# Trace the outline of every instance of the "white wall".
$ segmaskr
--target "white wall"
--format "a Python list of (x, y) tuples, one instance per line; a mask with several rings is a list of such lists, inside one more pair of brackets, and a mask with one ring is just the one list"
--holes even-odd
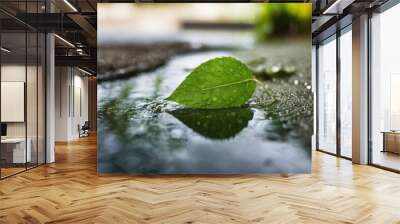
[[(5, 64), (1, 66), (1, 81), (4, 82), (13, 81), (22, 82), (26, 82), (25, 77), (27, 72), (29, 74), (36, 73), (36, 67), (30, 66), (26, 67), (25, 65), (11, 64)], [(7, 133), (8, 137), (25, 137), (25, 130), (26, 122), (7, 122)], [(36, 98), (36, 89), (34, 89), (33, 92), (28, 91), (27, 95), (28, 97), (27, 101), (29, 103), (33, 101), (32, 98)], [(36, 114), (28, 113), (28, 123), (34, 120), (36, 125)], [(29, 123), (28, 128), (34, 125)], [(1, 110), (7, 110), (7, 108), (1, 108)], [(36, 85), (36, 81), (32, 84)], [(36, 103), (35, 105), (30, 105), (36, 107)], [(26, 90), (32, 90), (31, 88)]]
[(88, 119), (88, 77), (86, 76), (76, 68), (68, 67), (56, 67), (56, 76), (55, 107), (55, 141), (67, 141), (79, 138), (78, 125), (83, 125)]
[[(26, 121), (24, 117), (21, 122), (5, 122), (7, 125), (7, 138), (24, 138), (26, 135), (29, 140), (31, 150), (32, 160), (34, 163), (38, 157), (40, 163), (44, 163), (45, 137), (45, 130), (44, 101), (45, 97), (44, 82), (44, 76), (41, 65), (38, 67), (30, 65), (26, 66), (21, 64), (3, 64), (1, 67), (1, 82), (24, 82), (26, 86), (26, 106), (24, 101), (22, 107), (18, 108), (6, 107), (3, 106), (1, 109), (3, 113), (18, 113), (11, 110), (22, 110), (18, 112), (20, 113), (26, 114)], [(25, 89), (19, 90), (21, 95), (25, 93)], [(7, 95), (2, 95), (2, 98), (8, 98)], [(4, 94), (3, 89), (2, 92)]]
[(74, 114), (72, 121), (72, 133), (70, 133), (74, 136), (78, 136), (79, 135), (78, 130), (77, 128), (78, 124), (83, 125), (85, 121), (88, 121), (88, 77), (86, 76), (81, 76), (84, 74), (80, 72), (76, 76), (76, 71), (75, 69), (74, 81), (73, 85), (75, 86), (74, 91), (74, 101), (73, 116)]
[[(25, 65), (15, 65), (9, 64), (7, 65), (2, 65), (1, 68), (1, 81), (14, 81), (25, 82), (26, 69)], [(7, 123), (7, 133), (8, 137), (25, 137), (25, 123), (23, 122), (10, 122), (12, 123)], [(8, 108), (1, 108), (1, 110), (5, 110)], [(30, 69), (28, 66), (28, 70)]]
[(55, 70), (55, 141), (67, 141), (69, 137), (68, 138), (69, 128), (68, 122), (69, 114), (69, 97), (68, 92), (69, 94), (70, 76), (69, 74), (71, 70), (67, 67), (56, 67)]

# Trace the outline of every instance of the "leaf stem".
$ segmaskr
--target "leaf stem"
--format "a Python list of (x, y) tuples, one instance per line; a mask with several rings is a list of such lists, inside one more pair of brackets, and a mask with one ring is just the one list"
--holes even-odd
[(275, 97), (269, 89), (268, 89), (264, 83), (257, 79), (258, 78), (253, 77), (254, 81), (260, 85), (262, 89), (273, 101), (273, 102), (277, 101)]

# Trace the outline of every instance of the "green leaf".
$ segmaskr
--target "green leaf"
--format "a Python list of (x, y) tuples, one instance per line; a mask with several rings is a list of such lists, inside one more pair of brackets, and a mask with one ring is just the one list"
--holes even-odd
[(235, 58), (229, 57), (221, 57), (209, 60), (195, 68), (167, 99), (183, 105), (188, 108), (207, 109), (214, 109), (239, 107), (246, 103), (253, 94), (256, 87), (256, 82), (253, 78), (251, 70), (244, 64)]
[(219, 140), (232, 138), (236, 135), (241, 132), (241, 130), (248, 126), (248, 122), (253, 118), (253, 111), (249, 108), (231, 108), (233, 109), (210, 110), (204, 110), (182, 109), (169, 112), (172, 115), (194, 131), (203, 136), (212, 139), (217, 139)]

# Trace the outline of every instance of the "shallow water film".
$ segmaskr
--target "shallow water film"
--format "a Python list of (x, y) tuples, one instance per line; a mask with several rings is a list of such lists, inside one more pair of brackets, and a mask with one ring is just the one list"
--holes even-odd
[[(313, 103), (311, 87), (311, 44), (302, 40), (281, 40), (248, 49), (244, 48), (233, 49), (206, 49), (199, 51), (181, 53), (171, 57), (162, 65), (135, 74), (123, 79), (103, 80), (98, 85), (98, 173), (154, 174), (228, 174), (251, 173), (309, 173), (311, 165), (311, 136), (313, 132)], [(258, 86), (254, 95), (244, 107), (215, 110), (193, 110), (165, 100), (195, 67), (209, 59), (224, 56), (232, 56), (241, 60), (251, 68), (257, 79), (261, 80), (273, 97), (265, 92), (265, 87)], [(100, 53), (100, 59), (107, 56)]]

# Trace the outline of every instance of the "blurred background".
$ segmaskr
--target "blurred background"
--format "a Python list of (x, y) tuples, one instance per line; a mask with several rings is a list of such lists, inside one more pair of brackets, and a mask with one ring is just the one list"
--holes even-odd
[[(154, 40), (154, 38), (166, 40), (171, 39), (189, 41), (195, 43), (208, 41), (215, 43), (219, 38), (214, 38), (214, 42), (207, 38), (213, 38), (212, 34), (219, 33), (224, 30), (230, 30), (230, 38), (223, 38), (224, 42), (234, 41), (237, 36), (241, 36), (240, 42), (244, 44), (254, 41), (263, 41), (272, 38), (292, 37), (302, 35), (310, 35), (311, 25), (311, 4), (293, 3), (245, 4), (236, 3), (214, 4), (216, 3), (178, 4), (171, 3), (169, 4), (99, 4), (98, 12), (98, 17), (99, 42), (103, 43), (119, 41), (128, 42), (136, 40)], [(202, 35), (190, 31), (203, 29)], [(248, 37), (247, 41), (243, 43), (243, 37)], [(211, 30), (215, 32), (204, 32), (204, 30)]]
[(155, 3), (137, 4), (115, 4), (105, 3), (98, 5), (98, 56), (99, 81), (109, 79), (119, 78), (153, 69), (163, 64), (172, 57), (176, 55), (195, 51), (218, 50), (234, 50), (247, 49), (252, 50), (248, 58), (257, 54), (262, 54), (256, 57), (265, 57), (263, 51), (267, 44), (269, 49), (278, 48), (277, 54), (288, 53), (283, 49), (279, 49), (283, 46), (297, 47), (305, 44), (310, 47), (311, 31), (311, 13), (312, 7), (311, 3), (223, 3), (219, 4), (213, 3), (171, 3), (159, 4)]

